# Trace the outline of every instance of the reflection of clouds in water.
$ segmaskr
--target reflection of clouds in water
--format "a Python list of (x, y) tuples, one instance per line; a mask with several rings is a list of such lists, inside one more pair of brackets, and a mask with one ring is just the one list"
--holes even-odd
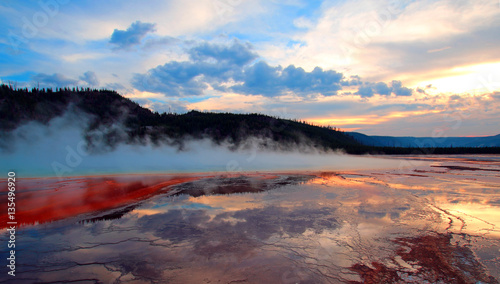
[(265, 179), (249, 176), (241, 175), (236, 177), (227, 177), (223, 178), (219, 177), (201, 179), (176, 185), (172, 187), (172, 191), (178, 192), (174, 195), (179, 195), (186, 194), (195, 197), (206, 195), (231, 194), (244, 193), (253, 193), (266, 191), (289, 185), (302, 184), (317, 177), (313, 175), (292, 175), (294, 176), (283, 175)]
[(195, 242), (195, 252), (202, 254), (234, 253), (262, 245), (261, 241), (266, 241), (274, 235), (281, 237), (285, 235), (299, 237), (309, 229), (318, 235), (325, 230), (334, 230), (340, 225), (333, 215), (336, 209), (328, 207), (319, 208), (301, 207), (291, 209), (282, 207), (269, 206), (263, 208), (239, 210), (234, 212), (224, 212), (211, 219), (205, 210), (196, 210), (176, 209), (163, 213), (139, 218), (137, 222), (143, 232), (152, 232), (156, 236), (177, 243), (184, 241)]
[[(388, 214), (391, 219), (396, 219), (400, 218), (400, 214), (410, 209), (411, 207), (409, 203), (401, 205), (395, 204), (379, 204), (375, 205), (371, 204), (363, 204), (359, 206), (358, 210), (358, 214), (363, 216), (368, 219), (371, 218), (385, 218)], [(399, 207), (393, 207), (397, 205)]]
[[(398, 271), (405, 271), (392, 257), (403, 252), (412, 244), (418, 245), (422, 239), (419, 234), (460, 231), (452, 241), (455, 248), (460, 249), (456, 241), (466, 244), (495, 275), (500, 275), (497, 261), (499, 242), (493, 239), (498, 210), (494, 210), (500, 203), (497, 178), (478, 171), (460, 175), (425, 172), (429, 177), (412, 176), (401, 173), (380, 172), (376, 175), (326, 175), (303, 183), (299, 175), (273, 181), (254, 177), (223, 177), (196, 182), (178, 188), (180, 196), (158, 196), (142, 203), (138, 207), (116, 219), (99, 218), (92, 222), (75, 223), (74, 219), (19, 230), (19, 252), (20, 270), (29, 271), (24, 275), (40, 281), (89, 279), (88, 275), (109, 283), (131, 281), (180, 283), (229, 282), (238, 280), (259, 283), (278, 283), (293, 279), (301, 283), (327, 283), (347, 277), (345, 271), (351, 271), (349, 281), (363, 281), (353, 269), (357, 267), (369, 271), (373, 260)], [(407, 255), (417, 263), (429, 254), (426, 246), (421, 246), (425, 254)], [(409, 240), (407, 245), (400, 250), (394, 242), (395, 237)], [(459, 259), (473, 263), (474, 254), (462, 254)], [(439, 272), (439, 267), (431, 263), (422, 269)], [(105, 211), (86, 218), (109, 216), (113, 212)], [(273, 186), (287, 180), (285, 184), (277, 189)], [(468, 225), (461, 229), (462, 219)], [(455, 226), (448, 228), (452, 219)], [(0, 242), (5, 241), (5, 236), (0, 236)], [(437, 247), (446, 247), (448, 241)], [(324, 275), (332, 275), (339, 278), (329, 278)], [(233, 191), (239, 194), (222, 194)], [(473, 235), (483, 233), (480, 238)]]
[[(166, 259), (153, 256), (145, 259), (143, 258), (138, 258), (137, 255), (126, 252), (121, 254), (117, 260), (113, 262), (113, 267), (120, 271), (120, 273), (126, 277), (122, 277), (121, 280), (130, 280), (134, 279), (139, 280), (139, 279), (148, 280), (161, 279), (163, 270), (162, 265), (156, 265), (156, 261), (165, 261)], [(126, 279), (131, 278), (133, 279)]]
[(233, 213), (227, 212), (220, 215), (223, 218), (227, 216), (233, 217), (239, 219), (245, 220), (245, 222), (238, 222), (235, 226), (237, 230), (243, 230), (249, 232), (257, 238), (263, 240), (269, 238), (272, 234), (296, 236), (304, 233), (307, 229), (311, 229), (316, 233), (320, 233), (324, 230), (330, 230), (338, 228), (338, 221), (332, 216), (337, 208), (326, 207), (320, 208), (301, 207), (289, 208), (271, 206), (260, 209), (250, 209), (238, 211)]
[(174, 209), (167, 212), (158, 214), (141, 217), (137, 222), (143, 231), (153, 231), (154, 235), (164, 239), (167, 239), (175, 243), (190, 239), (194, 239), (203, 235), (203, 230), (202, 225), (210, 221), (210, 216), (205, 211), (201, 210)]

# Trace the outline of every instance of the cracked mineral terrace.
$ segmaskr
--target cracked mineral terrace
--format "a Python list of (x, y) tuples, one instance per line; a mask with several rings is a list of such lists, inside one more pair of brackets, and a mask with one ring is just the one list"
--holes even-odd
[[(17, 217), (20, 222), (16, 238), (16, 277), (9, 276), (5, 267), (0, 277), (2, 283), (111, 283), (500, 283), (500, 156), (426, 156), (422, 157), (395, 157), (403, 166), (397, 169), (326, 172), (220, 173), (168, 175), (121, 175), (66, 178), (62, 180), (47, 178), (22, 179), (18, 182)], [(2, 256), (8, 256), (7, 246), (1, 246)], [(1, 235), (0, 242), (6, 243), (8, 236), (5, 232)], [(0, 215), (4, 228), (7, 216)], [(2, 189), (7, 188), (2, 180)]]

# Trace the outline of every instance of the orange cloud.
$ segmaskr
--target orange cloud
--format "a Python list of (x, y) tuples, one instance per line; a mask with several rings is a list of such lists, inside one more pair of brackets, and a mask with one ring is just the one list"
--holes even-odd
[[(337, 126), (352, 125), (375, 125), (383, 123), (388, 121), (392, 119), (401, 118), (412, 116), (418, 116), (428, 114), (436, 113), (440, 113), (442, 110), (420, 110), (422, 111), (394, 112), (390, 113), (386, 115), (365, 115), (352, 117), (329, 117), (311, 118), (305, 119), (305, 120), (314, 124), (325, 125), (333, 125)], [(352, 128), (355, 129), (360, 129), (358, 128)]]
[(228, 93), (221, 96), (213, 97), (199, 102), (188, 104), (187, 107), (189, 109), (205, 110), (214, 111), (235, 111), (240, 110), (256, 112), (261, 110), (260, 105), (264, 104), (268, 99), (262, 96), (243, 95), (239, 94), (232, 93)]

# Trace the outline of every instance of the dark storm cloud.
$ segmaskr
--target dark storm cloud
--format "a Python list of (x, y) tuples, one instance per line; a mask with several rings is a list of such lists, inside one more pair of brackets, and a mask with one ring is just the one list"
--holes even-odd
[(88, 71), (83, 74), (83, 75), (79, 77), (79, 79), (85, 82), (90, 86), (99, 86), (99, 81), (95, 72), (91, 71)]
[(352, 76), (350, 76), (349, 79), (343, 80), (341, 81), (341, 85), (344, 86), (357, 86), (362, 84), (360, 76), (356, 75)]
[(223, 82), (233, 77), (235, 72), (239, 72), (237, 68), (231, 64), (227, 64), (224, 62), (217, 62), (213, 63), (207, 62), (183, 62), (173, 61), (151, 69), (145, 74), (135, 74), (132, 80), (132, 85), (138, 90), (164, 94), (173, 97), (196, 96), (203, 95), (203, 91), (208, 88), (208, 81), (217, 86), (219, 82)]
[(213, 59), (218, 62), (224, 62), (227, 64), (233, 64), (238, 66), (242, 66), (250, 62), (259, 56), (251, 50), (253, 48), (248, 44), (243, 44), (239, 42), (234, 42), (231, 46), (227, 46), (215, 44), (205, 43), (199, 45), (195, 47), (190, 49), (188, 53), (194, 61), (202, 61), (208, 59)]
[(391, 88), (387, 86), (387, 84), (383, 82), (377, 82), (373, 87), (374, 91), (378, 94), (383, 95), (390, 95), (391, 91)]
[(72, 79), (64, 76), (64, 75), (57, 73), (50, 75), (42, 73), (39, 73), (33, 76), (32, 75), (32, 80), (37, 86), (44, 87), (62, 87), (76, 85), (78, 82), (78, 80)]
[(183, 43), (185, 43), (183, 41), (177, 38), (168, 36), (164, 36), (162, 37), (157, 37), (145, 39), (143, 42), (142, 49), (146, 51), (150, 51), (152, 50), (159, 49), (163, 50), (166, 48), (171, 48), (176, 45), (178, 46)]
[(112, 34), (109, 43), (116, 45), (117, 48), (121, 49), (125, 49), (139, 44), (144, 37), (145, 37), (147, 33), (155, 31), (155, 24), (149, 23), (143, 23), (139, 21), (135, 21), (137, 22), (132, 23), (130, 27), (125, 30), (121, 30), (115, 29)]
[(406, 87), (402, 86), (402, 83), (403, 82), (394, 80), (393, 82), (392, 80), (392, 92), (397, 96), (411, 96), (413, 92), (413, 90)]
[(283, 69), (281, 66), (275, 67), (268, 65), (265, 61), (261, 61), (245, 69), (243, 76), (243, 84), (238, 86), (232, 87), (234, 91), (255, 95), (262, 95), (270, 97), (281, 95), (288, 91), (290, 91), (302, 96), (314, 93), (320, 93), (324, 95), (336, 95), (337, 91), (341, 89), (341, 82), (343, 78), (343, 74), (330, 70), (324, 70), (318, 67), (314, 68), (312, 72), (306, 72), (303, 68), (290, 65)]
[(357, 89), (359, 90), (355, 93), (363, 97), (371, 97), (376, 94), (387, 96), (392, 93), (398, 96), (410, 96), (413, 94), (413, 90), (409, 88), (403, 86), (401, 81), (393, 80), (390, 88), (386, 83), (382, 82), (374, 83), (363, 83), (365, 84)]
[[(324, 95), (335, 95), (341, 88), (341, 83), (343, 79), (343, 74), (332, 70), (324, 70), (317, 67), (309, 73), (302, 68), (291, 65), (285, 68), (278, 66), (272, 66), (263, 60), (253, 63), (258, 57), (252, 50), (252, 46), (235, 41), (231, 46), (204, 43), (194, 47), (187, 51), (192, 61), (172, 61), (149, 70), (146, 74), (136, 74), (132, 81), (133, 86), (139, 90), (160, 93), (173, 97), (194, 96), (203, 95), (209, 86), (221, 91), (232, 91), (245, 94), (273, 97), (282, 95), (290, 91), (300, 95), (307, 95), (313, 93), (320, 93)], [(237, 82), (234, 86), (229, 87), (224, 83), (231, 82)]]
[(214, 89), (227, 90), (221, 84), (231, 79), (242, 78), (242, 69), (244, 65), (258, 57), (251, 49), (251, 46), (236, 41), (229, 46), (204, 43), (191, 48), (188, 52), (192, 61), (172, 61), (151, 69), (145, 74), (135, 74), (132, 80), (132, 85), (139, 90), (164, 94), (171, 97), (197, 96), (202, 95), (205, 90), (211, 85)]
[(359, 87), (358, 92), (355, 93), (359, 95), (362, 97), (372, 97), (374, 94), (373, 88), (370, 86), (361, 86), (363, 87)]

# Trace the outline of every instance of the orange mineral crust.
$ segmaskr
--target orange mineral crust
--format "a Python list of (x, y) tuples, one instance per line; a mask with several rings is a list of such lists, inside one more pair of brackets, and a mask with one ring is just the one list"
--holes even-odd
[[(168, 194), (172, 186), (175, 185), (214, 176), (207, 174), (190, 174), (140, 175), (131, 175), (91, 176), (57, 178), (31, 178), (19, 179), (16, 184), (15, 199), (16, 212), (14, 220), (8, 220), (7, 209), (7, 189), (6, 180), (0, 181), (2, 199), (0, 216), (1, 228), (5, 228), (8, 221), (15, 221), (19, 225), (25, 225), (43, 223), (67, 218), (82, 214), (111, 209), (121, 207), (147, 199), (158, 194)], [(263, 174), (251, 174), (257, 179), (262, 180), (275, 179), (277, 175)], [(226, 178), (235, 176), (239, 174), (225, 174), (219, 176)]]
[[(417, 157), (398, 158), (403, 167), (341, 171), (336, 170), (265, 172), (155, 174), (54, 178), (21, 178), (16, 175), (16, 216), (15, 236), (11, 227), (0, 236), (0, 243), (8, 244), (15, 237), (16, 278), (27, 283), (67, 283), (88, 282), (90, 278), (100, 283), (138, 282), (143, 283), (231, 283), (235, 282), (256, 283), (500, 283), (500, 217), (499, 156), (482, 156), (460, 157), (432, 157), (432, 162), (423, 162)], [(7, 204), (6, 179), (0, 181), (2, 204)], [(4, 221), (9, 221), (5, 206), (0, 213)], [(0, 252), (7, 254), (7, 245)], [(0, 274), (0, 284), (6, 278)]]
[[(172, 185), (190, 181), (200, 178), (200, 176), (178, 175), (151, 176), (145, 175), (118, 175), (116, 176), (98, 176), (58, 178), (40, 178), (18, 179), (16, 191), (16, 209), (15, 220), (19, 225), (42, 223), (66, 218), (85, 213), (115, 208), (146, 199), (158, 193), (166, 193)], [(2, 202), (2, 209), (0, 217), (2, 228), (5, 228), (7, 220), (7, 202)], [(7, 199), (7, 193), (4, 189), (1, 194), (3, 199)], [(5, 181), (1, 181), (2, 187), (6, 189)]]
[[(392, 259), (393, 263), (399, 261), (407, 265), (389, 267), (383, 264), (376, 262), (372, 262), (371, 267), (367, 265), (357, 263), (350, 268), (353, 271), (359, 273), (363, 280), (362, 283), (463, 283), (499, 283), (491, 276), (487, 275), (485, 268), (476, 260), (474, 255), (468, 246), (459, 246), (450, 242), (451, 238), (451, 234), (431, 234), (412, 238), (397, 238), (394, 242), (402, 246), (397, 249), (397, 256)], [(350, 283), (358, 283), (355, 280)]]

